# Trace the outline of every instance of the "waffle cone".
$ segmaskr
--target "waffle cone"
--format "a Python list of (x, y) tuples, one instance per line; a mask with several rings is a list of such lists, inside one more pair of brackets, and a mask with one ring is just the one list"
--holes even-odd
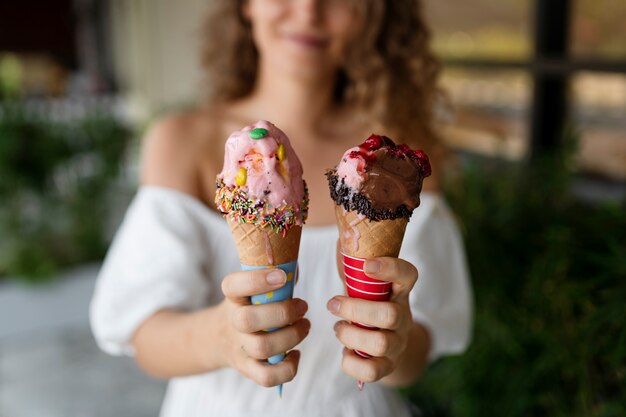
[(346, 211), (342, 206), (336, 205), (335, 208), (342, 251), (348, 255), (360, 258), (368, 258), (388, 256), (391, 257), (398, 257), (408, 221), (405, 217), (392, 220), (371, 221), (364, 216), (360, 215), (355, 211)]
[(253, 224), (233, 222), (229, 219), (228, 222), (238, 251), (241, 264), (252, 266), (262, 266), (279, 265), (297, 260), (302, 228), (299, 226), (295, 226), (289, 229), (285, 236), (267, 228), (262, 228)]

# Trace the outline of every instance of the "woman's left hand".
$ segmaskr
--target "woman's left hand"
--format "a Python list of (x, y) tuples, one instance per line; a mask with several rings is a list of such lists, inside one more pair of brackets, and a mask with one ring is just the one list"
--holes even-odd
[[(405, 260), (389, 257), (367, 259), (364, 265), (364, 272), (371, 278), (392, 282), (391, 299), (385, 302), (364, 300), (345, 296), (334, 296), (327, 304), (328, 310), (335, 315), (344, 319), (336, 323), (334, 329), (337, 337), (345, 347), (343, 354), (342, 368), (348, 375), (365, 382), (376, 382), (395, 371), (407, 347), (413, 326), (413, 322), (409, 302), (409, 295), (418, 278), (418, 272), (415, 266)], [(367, 330), (350, 323), (353, 322), (377, 327), (381, 330)], [(354, 350), (362, 351), (373, 357), (365, 359), (357, 355)]]

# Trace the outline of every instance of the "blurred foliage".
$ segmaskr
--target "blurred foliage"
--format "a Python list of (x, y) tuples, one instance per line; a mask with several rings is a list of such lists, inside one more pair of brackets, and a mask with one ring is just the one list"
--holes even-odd
[(428, 369), (418, 384), (407, 391), (407, 395), (422, 408), (425, 416), (496, 416), (605, 417), (626, 415), (626, 229), (626, 202), (590, 204), (577, 200), (571, 192), (573, 145), (528, 164), (515, 166), (493, 161), (470, 165), (456, 183), (447, 185), (448, 200), (458, 216), (464, 234), (475, 294), (475, 322), (473, 343), (464, 355), (442, 359)]
[(111, 209), (109, 201), (111, 189), (119, 175), (124, 153), (130, 136), (129, 131), (111, 116), (95, 112), (87, 115), (74, 122), (59, 122), (29, 118), (20, 106), (12, 106), (0, 119), (0, 275), (23, 278), (29, 281), (47, 280), (60, 268), (83, 262), (100, 259), (106, 251), (106, 223)]
[(19, 94), (23, 75), (21, 65), (18, 58), (13, 54), (4, 54), (0, 53), (0, 99), (9, 98), (16, 98)]

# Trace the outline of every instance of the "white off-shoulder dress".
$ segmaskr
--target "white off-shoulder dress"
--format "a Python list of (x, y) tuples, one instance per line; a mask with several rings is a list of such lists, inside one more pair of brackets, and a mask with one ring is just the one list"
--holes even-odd
[[(91, 324), (98, 345), (112, 355), (133, 355), (132, 336), (141, 323), (158, 310), (168, 308), (193, 310), (217, 304), (223, 299), (220, 287), (223, 276), (240, 269), (237, 253), (225, 220), (194, 197), (171, 189), (144, 185), (139, 190), (129, 208), (102, 267), (91, 305)], [(342, 347), (335, 337), (332, 326), (338, 319), (327, 311), (326, 304), (331, 297), (345, 292), (337, 271), (335, 254), (338, 232), (335, 226), (314, 227), (304, 226), (299, 257), (300, 276), (294, 294), (309, 303), (310, 334), (298, 347), (302, 352), (297, 378), (285, 385), (283, 398), (279, 399), (276, 389), (258, 386), (232, 369), (223, 369), (205, 374), (171, 379), (161, 410), (161, 417), (293, 416), (358, 417), (409, 416), (408, 406), (396, 392), (378, 383), (367, 384), (360, 393), (356, 381), (341, 371)], [(471, 291), (462, 242), (458, 229), (448, 208), (440, 195), (425, 192), (408, 225), (400, 257), (416, 265), (420, 275), (411, 295), (411, 306), (414, 319), (424, 324), (432, 335), (431, 361), (443, 355), (462, 352), (469, 343), (472, 311)]]

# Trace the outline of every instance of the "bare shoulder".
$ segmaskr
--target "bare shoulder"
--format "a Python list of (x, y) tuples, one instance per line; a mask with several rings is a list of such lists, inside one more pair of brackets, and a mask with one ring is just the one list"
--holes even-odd
[(207, 134), (212, 130), (211, 121), (201, 110), (190, 110), (165, 116), (155, 121), (149, 129), (143, 140), (141, 155), (141, 168), (140, 181), (142, 185), (153, 185), (171, 188), (200, 198), (200, 173), (204, 170), (205, 158), (202, 158), (202, 149), (205, 145)]

